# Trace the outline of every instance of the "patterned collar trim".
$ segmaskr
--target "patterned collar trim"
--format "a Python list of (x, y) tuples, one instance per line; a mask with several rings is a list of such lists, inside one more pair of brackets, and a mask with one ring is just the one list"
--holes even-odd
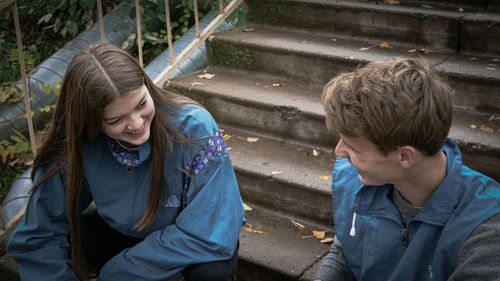
[(115, 160), (121, 164), (126, 166), (130, 159), (131, 163), (130, 164), (135, 167), (138, 166), (146, 160), (148, 159), (151, 151), (150, 141), (149, 140), (139, 146), (135, 148), (128, 148), (124, 146), (118, 141), (112, 138), (108, 138), (108, 147), (113, 156)]

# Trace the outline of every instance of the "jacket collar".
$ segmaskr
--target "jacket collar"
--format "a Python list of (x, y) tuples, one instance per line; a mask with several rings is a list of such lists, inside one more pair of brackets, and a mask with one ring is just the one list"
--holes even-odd
[[(460, 188), (460, 177), (462, 166), (462, 161), (461, 154), (456, 144), (449, 138), (442, 148), (447, 158), (447, 175), (441, 184), (427, 201), (422, 209), (414, 219), (437, 225), (444, 225), (460, 202), (460, 199), (465, 191)], [(393, 187), (389, 184), (378, 186), (367, 186), (360, 184), (359, 188), (356, 195), (353, 208), (355, 212), (382, 216), (399, 215), (397, 209), (390, 199), (390, 193)]]

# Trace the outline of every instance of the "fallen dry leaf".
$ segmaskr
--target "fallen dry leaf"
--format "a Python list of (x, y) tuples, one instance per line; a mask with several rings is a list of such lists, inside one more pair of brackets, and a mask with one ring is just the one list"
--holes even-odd
[(486, 65), (494, 67), (498, 66), (498, 64), (494, 64), (490, 63), (492, 64), (488, 64)]
[(490, 133), (493, 133), (494, 130), (491, 128), (484, 125), (480, 125), (480, 130)]
[(496, 62), (500, 62), (500, 59), (496, 58), (492, 58), (494, 59), (491, 59), (491, 61)]
[(459, 7), (458, 10), (458, 12), (464, 12), (464, 9), (461, 7)]
[(329, 176), (320, 176), (318, 177), (322, 180), (327, 180), (331, 177)]
[(378, 46), (382, 48), (392, 48), (392, 46), (391, 46), (386, 42), (382, 42), (384, 43), (380, 43)]
[(313, 149), (313, 156), (318, 156), (320, 154), (317, 150)]
[(300, 238), (314, 238), (314, 235), (309, 235), (307, 236), (303, 236)]
[(328, 243), (332, 243), (333, 242), (333, 238), (326, 238), (320, 241), (320, 242), (325, 244)]
[(214, 39), (214, 35), (210, 35), (207, 40), (210, 42)]
[(272, 171), (272, 175), (281, 175), (282, 173), (282, 171)]
[(189, 85), (195, 86), (202, 85), (203, 85), (201, 82), (194, 82)]
[(292, 219), (290, 219), (290, 220), (295, 227), (302, 231), (303, 230), (308, 226), (305, 225), (297, 222)]
[(258, 141), (260, 139), (258, 138), (252, 137), (248, 137), (247, 136), (246, 141), (253, 143)]
[(488, 121), (492, 122), (493, 121), (499, 121), (500, 120), (500, 116), (495, 116), (493, 115), (489, 117)]
[(400, 4), (400, 2), (395, 0), (384, 0), (383, 3), (386, 4), (392, 5), (396, 5)]
[(243, 28), (243, 30), (241, 31), (246, 32), (252, 32), (256, 29), (252, 28)]
[(423, 48), (419, 50), (421, 51), (419, 52), (421, 52), (427, 55), (434, 54), (436, 53), (436, 51)]
[(420, 5), (423, 7), (429, 9), (433, 9), (434, 7), (430, 5), (422, 4), (424, 5)]
[(480, 59), (476, 57), (475, 57), (468, 57), (468, 60), (471, 61), (476, 61)]
[(247, 203), (242, 202), (243, 206), (244, 206), (244, 210), (249, 211), (253, 210), (251, 207), (246, 204)]
[(249, 232), (253, 232), (254, 231), (250, 228), (245, 227), (241, 227), (241, 229)]
[(416, 49), (412, 49), (407, 51), (409, 53), (415, 53), (416, 51)]
[(214, 77), (216, 75), (214, 74), (206, 73), (204, 74), (199, 75), (196, 77), (200, 78), (205, 79), (210, 79)]
[(317, 231), (313, 230), (312, 232), (315, 237), (319, 239), (324, 239), (325, 235), (327, 231), (328, 230), (321, 231)]
[(478, 125), (473, 124), (469, 125), (469, 128), (474, 129), (478, 128), (477, 127), (477, 126)]
[(369, 47), (364, 47), (359, 49), (361, 51), (366, 51), (372, 49)]
[(281, 87), (282, 85), (283, 84), (275, 83), (271, 85), (265, 85), (264, 88), (277, 87)]
[(241, 229), (246, 231), (255, 233), (260, 234), (267, 234), (266, 232), (259, 230), (254, 230), (251, 224), (247, 223), (246, 222), (246, 226), (249, 226), (247, 227), (243, 226), (242, 228), (241, 226)]
[(225, 141), (229, 140), (232, 136), (228, 134), (224, 134), (223, 137), (224, 141)]
[(252, 230), (252, 232), (260, 234), (268, 234), (266, 232), (258, 230)]
[(496, 68), (488, 67), (486, 67), (486, 69), (494, 71), (495, 69), (496, 71)]

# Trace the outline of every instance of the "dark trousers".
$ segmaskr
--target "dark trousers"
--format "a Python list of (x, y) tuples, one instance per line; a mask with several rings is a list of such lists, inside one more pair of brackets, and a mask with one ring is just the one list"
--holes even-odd
[[(96, 210), (90, 210), (83, 213), (80, 218), (81, 222), (81, 234), (83, 253), (85, 256), (88, 264), (97, 274), (104, 265), (111, 258), (125, 249), (133, 246), (143, 240), (131, 237), (118, 232), (107, 225), (98, 214)], [(222, 261), (217, 261), (190, 265), (181, 273), (187, 281), (227, 281), (233, 281), (235, 277), (238, 259), (239, 241), (231, 259)]]

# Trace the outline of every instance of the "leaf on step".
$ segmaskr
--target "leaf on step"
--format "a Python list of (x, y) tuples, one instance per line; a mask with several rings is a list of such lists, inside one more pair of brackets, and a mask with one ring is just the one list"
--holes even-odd
[(474, 129), (478, 128), (477, 127), (477, 126), (478, 125), (473, 124), (469, 125), (469, 128)]
[(246, 27), (241, 30), (244, 32), (252, 32), (256, 29), (252, 28), (248, 28)]
[(199, 82), (192, 82), (194, 83), (190, 83), (190, 85), (194, 86), (203, 85), (203, 83)]
[(232, 136), (228, 134), (224, 134), (223, 137), (224, 141), (225, 141), (229, 140)]
[(495, 69), (497, 68), (490, 67), (486, 67), (486, 69), (493, 71), (497, 70)]
[(392, 5), (396, 5), (400, 4), (400, 2), (395, 0), (384, 0), (383, 3), (386, 4)]
[(247, 204), (243, 203), (244, 209), (246, 211), (252, 211), (253, 209), (249, 206)]
[(476, 57), (475, 57), (468, 57), (468, 60), (471, 61), (476, 61), (480, 59)]
[(480, 125), (480, 130), (490, 133), (493, 133), (494, 130), (491, 128), (484, 125)]
[(427, 55), (434, 54), (436, 53), (436, 51), (423, 48), (421, 48), (420, 51), (421, 52)]
[(320, 176), (318, 177), (322, 180), (327, 180), (331, 177), (329, 176)]
[(242, 228), (241, 226), (241, 229), (249, 232), (260, 234), (267, 234), (266, 232), (259, 230), (254, 230), (251, 224), (247, 223), (246, 222), (246, 226), (249, 226), (247, 227), (243, 226)]
[(313, 156), (318, 156), (320, 154), (317, 150), (313, 149)]
[(459, 7), (457, 11), (460, 12), (464, 12), (464, 9), (461, 7)]
[(319, 239), (324, 239), (325, 235), (327, 231), (328, 230), (321, 231), (317, 231), (313, 230), (312, 232), (315, 237)]
[(422, 4), (424, 5), (420, 5), (423, 7), (429, 9), (433, 9), (434, 7), (430, 5)]
[(280, 87), (283, 85), (278, 83), (274, 83), (271, 85), (265, 85), (264, 88), (279, 87)]
[(489, 117), (488, 121), (492, 122), (493, 121), (499, 121), (500, 120), (500, 116), (495, 116), (493, 115)]
[(359, 49), (361, 51), (366, 51), (371, 49), (371, 47), (364, 47)]
[(382, 42), (384, 43), (380, 43), (378, 46), (382, 48), (392, 48), (392, 46), (391, 46), (386, 42)]
[(215, 75), (216, 74), (205, 73), (197, 76), (199, 78), (206, 79), (210, 79), (214, 77)]
[(314, 235), (309, 235), (307, 236), (302, 236), (301, 238), (305, 239), (306, 238), (314, 238)]
[(247, 137), (246, 140), (248, 142), (254, 143), (258, 141), (259, 139), (260, 138), (251, 137)]
[(307, 228), (307, 226), (303, 224), (297, 222), (292, 219), (290, 219), (291, 223), (298, 229), (302, 231), (303, 230), (306, 228)]
[(272, 171), (272, 175), (281, 175), (282, 173), (282, 171)]
[(324, 244), (328, 243), (332, 243), (333, 242), (333, 238), (326, 238), (320, 241), (320, 242)]
[(415, 53), (416, 51), (416, 49), (412, 49), (407, 51), (409, 53)]
[(491, 61), (496, 62), (500, 62), (500, 59), (496, 58), (492, 58)]

